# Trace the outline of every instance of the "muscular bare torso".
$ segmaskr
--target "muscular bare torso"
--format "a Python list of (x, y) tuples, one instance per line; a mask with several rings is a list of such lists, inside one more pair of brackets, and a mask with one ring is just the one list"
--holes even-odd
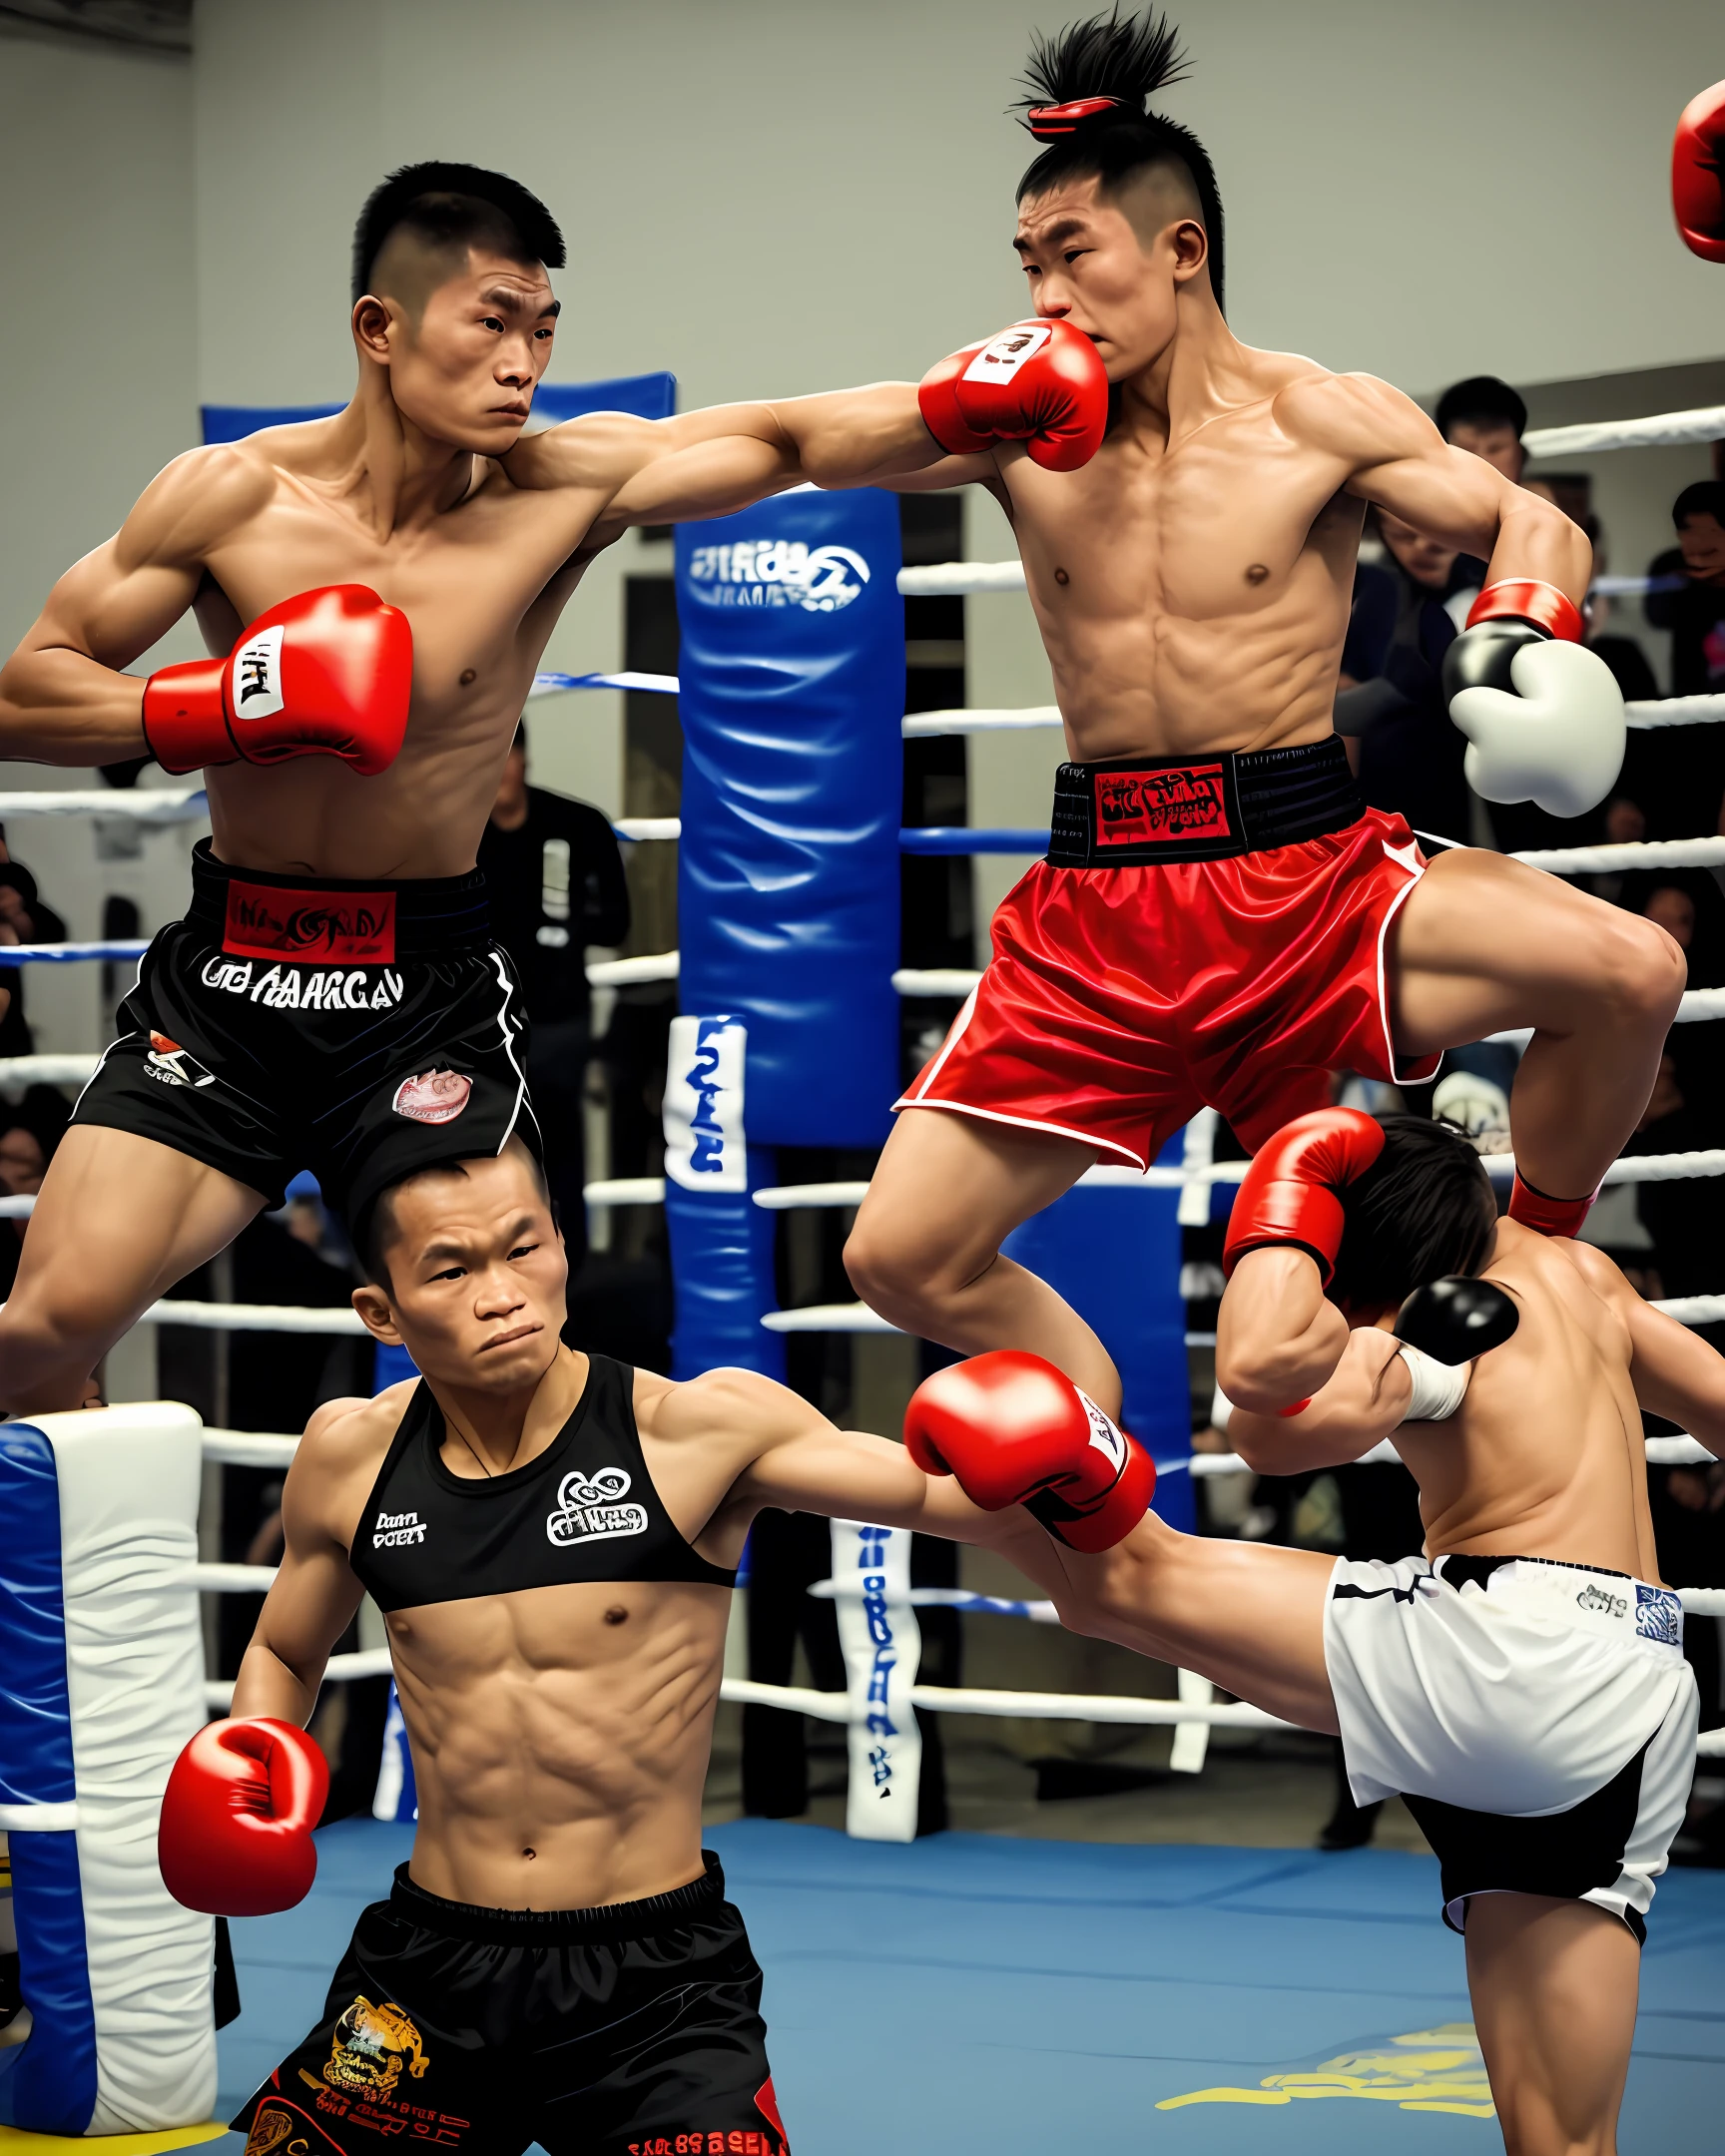
[(1446, 1422), (1403, 1424), (1394, 1442), (1419, 1482), (1429, 1553), (1517, 1554), (1599, 1566), (1656, 1582), (1658, 1573), (1648, 1500), (1641, 1412), (1630, 1376), (1631, 1343), (1623, 1316), (1588, 1280), (1589, 1253), (1566, 1241), (1543, 1238), (1505, 1220), (1485, 1276), (1514, 1297), (1521, 1321), (1512, 1340), (1477, 1362), (1461, 1408)]
[(245, 624), (289, 595), (340, 582), (365, 584), (406, 615), (414, 638), (413, 686), (404, 746), (388, 771), (363, 779), (334, 757), (308, 756), (265, 767), (237, 764), (210, 771), (208, 782), (216, 851), (223, 860), (279, 873), (394, 877), (450, 876), (470, 870), (513, 733), (546, 642), (588, 559), (579, 550), (603, 497), (567, 487), (536, 491), (524, 484), (534, 457), (531, 437), (513, 451), (510, 471), (475, 457), (472, 488), (455, 505), (379, 539), (324, 474), (323, 422), (267, 431), (222, 453), (228, 468), (212, 480), (234, 498), (229, 527), (208, 547), (196, 611), (212, 652), (227, 652)]
[[(700, 1584), (619, 1582), (548, 1586), (393, 1611), (386, 1619), (401, 1708), (413, 1749), (420, 1811), (411, 1872), (420, 1885), (450, 1898), (490, 1906), (557, 1908), (590, 1906), (657, 1893), (701, 1875), (701, 1808), (731, 1600), (725, 1588)], [(753, 1441), (740, 1429), (734, 1446), (669, 1442), (655, 1431), (656, 1416), (674, 1389), (666, 1379), (638, 1371), (634, 1399), (643, 1452), (661, 1500), (684, 1538), (717, 1565), (736, 1565), (748, 1521), (726, 1501)], [(401, 1385), (339, 1418), (316, 1441), (327, 1475), (317, 1503), (333, 1542), (348, 1548), (412, 1387)], [(453, 1475), (479, 1481), (483, 1470), (452, 1433), (441, 1455)]]
[(1021, 452), (1000, 458), (999, 492), (1014, 523), (1072, 754), (1081, 759), (1259, 749), (1315, 740), (1328, 733), (1351, 597), (1364, 502), (1341, 491), (1352, 471), (1335, 449), (1300, 440), (1284, 422), (1279, 393), (1294, 385), (1334, 379), (1308, 360), (1239, 348), (1248, 365), (1234, 391), (1242, 400), (1184, 432), (1117, 422), (1092, 462), (1075, 475), (1046, 473)]

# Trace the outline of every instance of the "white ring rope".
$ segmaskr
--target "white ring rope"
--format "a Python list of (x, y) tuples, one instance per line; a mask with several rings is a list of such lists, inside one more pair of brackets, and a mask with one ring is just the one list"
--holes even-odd
[(1541, 460), (1560, 455), (1578, 455), (1641, 447), (1694, 445), (1725, 438), (1725, 404), (1624, 420), (1577, 424), (1526, 430), (1521, 440), (1528, 457)]
[(117, 791), (103, 788), (80, 791), (0, 792), (0, 818), (26, 815), (60, 817), (84, 814), (156, 824), (169, 824), (209, 819), (208, 801), (203, 786)]
[[(978, 734), (1007, 731), (1059, 729), (1064, 722), (1057, 706), (1013, 708), (952, 708), (907, 715), (900, 725), (903, 738)], [(1624, 706), (1626, 723), (1632, 729), (1640, 730), (1725, 722), (1725, 696), (1701, 695), (1679, 698), (1631, 701)]]

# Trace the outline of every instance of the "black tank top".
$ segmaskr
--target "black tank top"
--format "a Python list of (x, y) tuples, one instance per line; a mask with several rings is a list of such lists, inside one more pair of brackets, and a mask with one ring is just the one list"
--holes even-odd
[(565, 1425), (545, 1451), (524, 1465), (484, 1480), (455, 1476), (439, 1456), (446, 1434), (445, 1420), (425, 1381), (414, 1390), (371, 1491), (349, 1554), (353, 1573), (384, 1612), (573, 1582), (689, 1582), (732, 1588), (737, 1575), (702, 1558), (673, 1524), (647, 1470), (634, 1413), (632, 1368), (595, 1353), (583, 1393)]

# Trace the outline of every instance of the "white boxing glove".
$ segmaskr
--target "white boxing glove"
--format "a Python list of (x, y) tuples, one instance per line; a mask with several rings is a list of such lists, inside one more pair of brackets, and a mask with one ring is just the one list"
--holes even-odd
[(1449, 716), (1470, 743), (1463, 762), (1468, 783), (1482, 798), (1501, 804), (1530, 800), (1552, 815), (1577, 816), (1606, 799), (1622, 767), (1626, 735), (1624, 701), (1614, 676), (1598, 656), (1581, 645), (1556, 640), (1520, 644), (1508, 662), (1513, 691), (1484, 686), (1462, 688), (1450, 699)]

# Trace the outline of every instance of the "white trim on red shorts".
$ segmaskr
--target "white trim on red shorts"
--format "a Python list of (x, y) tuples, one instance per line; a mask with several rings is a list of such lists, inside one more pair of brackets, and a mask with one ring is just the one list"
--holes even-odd
[[(1392, 1035), (1388, 982), (1387, 947), (1389, 931), (1402, 905), (1424, 875), (1429, 864), (1423, 861), (1411, 871), (1405, 884), (1394, 896), (1381, 921), (1378, 936), (1377, 961), (1378, 1013), (1386, 1051), (1386, 1066), (1393, 1084), (1428, 1082), (1403, 1076)], [(1400, 849), (1393, 849), (1386, 839), (1382, 841), (1386, 858), (1396, 865), (1402, 865), (1397, 856)], [(1429, 1060), (1424, 1057), (1408, 1057), (1407, 1062), (1417, 1063)], [(1418, 845), (1417, 833), (1413, 842)]]
[(954, 1019), (939, 1052), (904, 1094), (893, 1105), (893, 1113), (913, 1108), (938, 1109), (1008, 1126), (1054, 1135), (1082, 1144), (1091, 1149), (1117, 1153), (1142, 1171), (1147, 1168), (1147, 1160), (1129, 1148), (1062, 1125), (975, 1106), (950, 1099), (928, 1100), (921, 1089), (931, 1085), (971, 1020), (982, 984), (979, 980)]
[(1026, 1130), (1053, 1135), (1076, 1142), (1093, 1151), (1104, 1151), (1117, 1154), (1142, 1172), (1148, 1169), (1147, 1159), (1124, 1145), (1058, 1124), (977, 1107), (951, 1099), (928, 1100), (906, 1095), (893, 1104), (893, 1113), (914, 1109), (939, 1110)]

